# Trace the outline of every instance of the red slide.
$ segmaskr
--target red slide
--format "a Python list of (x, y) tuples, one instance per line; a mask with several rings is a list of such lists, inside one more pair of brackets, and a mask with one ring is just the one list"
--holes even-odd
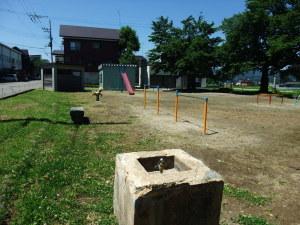
[(135, 94), (129, 79), (128, 76), (128, 74), (127, 73), (123, 73), (121, 74), (126, 90), (128, 91), (129, 95), (133, 95)]

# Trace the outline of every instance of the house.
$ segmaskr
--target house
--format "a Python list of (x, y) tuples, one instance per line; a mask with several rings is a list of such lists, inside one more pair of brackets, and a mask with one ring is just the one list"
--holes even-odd
[(1, 74), (8, 73), (14, 73), (18, 71), (22, 70), (22, 53), (19, 51), (9, 47), (1, 43), (0, 44), (0, 72)]
[(57, 62), (67, 65), (84, 66), (84, 80), (85, 84), (91, 83), (92, 84), (98, 84), (99, 80), (98, 73), (98, 66), (105, 63), (112, 64), (117, 63), (120, 56), (119, 41), (119, 30), (115, 29), (100, 28), (90, 27), (76, 26), (66, 25), (61, 25), (59, 34), (63, 39), (63, 43), (64, 49), (63, 54), (60, 52), (56, 52), (56, 56)]
[(21, 49), (17, 47), (13, 47), (13, 48), (21, 53), (21, 58), (22, 70), (20, 71), (19, 72), (18, 76), (19, 80), (28, 80), (31, 76), (31, 74), (33, 70), (33, 66), (32, 66), (28, 50), (26, 49)]
[(52, 52), (52, 56), (53, 54), (55, 58), (55, 63), (62, 64), (64, 64), (64, 50), (55, 50)]

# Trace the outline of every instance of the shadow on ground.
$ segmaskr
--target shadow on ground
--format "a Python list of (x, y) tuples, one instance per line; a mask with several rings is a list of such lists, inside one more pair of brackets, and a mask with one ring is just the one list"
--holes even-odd
[(132, 123), (124, 121), (118, 122), (109, 122), (111, 121), (105, 122), (90, 122), (89, 118), (88, 117), (84, 117), (83, 121), (81, 123), (77, 124), (73, 123), (74, 122), (58, 121), (54, 121), (48, 118), (40, 118), (29, 117), (25, 118), (20, 118), (4, 120), (0, 120), (0, 123), (20, 122), (24, 122), (22, 124), (22, 126), (26, 126), (31, 122), (40, 122), (53, 124), (68, 125), (72, 125), (70, 126), (77, 125), (127, 125)]

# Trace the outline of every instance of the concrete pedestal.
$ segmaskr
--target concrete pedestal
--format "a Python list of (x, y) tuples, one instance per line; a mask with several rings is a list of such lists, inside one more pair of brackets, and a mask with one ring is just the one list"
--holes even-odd
[(114, 190), (114, 212), (120, 225), (219, 225), (219, 221), (223, 189), (223, 181), (220, 175), (211, 170), (200, 161), (183, 151), (174, 149), (155, 152), (141, 152), (122, 154), (116, 156), (116, 164)]
[(76, 124), (83, 124), (85, 122), (84, 119), (84, 108), (82, 107), (72, 107), (70, 110), (70, 114), (72, 121)]

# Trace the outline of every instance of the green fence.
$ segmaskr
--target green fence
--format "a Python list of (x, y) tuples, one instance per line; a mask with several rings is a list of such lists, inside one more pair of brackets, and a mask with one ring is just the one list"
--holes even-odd
[(130, 81), (132, 86), (134, 87), (137, 83), (138, 82), (136, 79), (138, 71), (138, 67), (135, 65), (129, 65), (109, 64), (103, 64), (99, 66), (99, 86), (105, 90), (124, 90), (123, 79), (122, 81), (121, 73), (126, 72)]

